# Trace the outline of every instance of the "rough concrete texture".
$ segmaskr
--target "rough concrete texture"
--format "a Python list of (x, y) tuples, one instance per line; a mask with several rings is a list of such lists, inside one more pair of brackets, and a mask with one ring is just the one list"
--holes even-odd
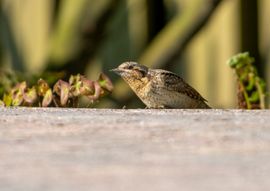
[(66, 109), (0, 108), (0, 190), (53, 190), (58, 191), (65, 190), (90, 190), (103, 191), (107, 190), (126, 191), (144, 190), (223, 191), (243, 190), (248, 191), (270, 190), (270, 110), (254, 111), (228, 110), (141, 110)]

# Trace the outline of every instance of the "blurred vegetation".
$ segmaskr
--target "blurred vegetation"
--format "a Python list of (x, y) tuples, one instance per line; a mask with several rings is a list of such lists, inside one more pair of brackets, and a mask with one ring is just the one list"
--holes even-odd
[(268, 12), (270, 4), (267, 0), (133, 0), (101, 0), (97, 1), (91, 0), (25, 0), (1, 0), (0, 7), (0, 96), (4, 94), (4, 89), (8, 93), (18, 82), (27, 81), (28, 87), (33, 87), (40, 78), (44, 79), (51, 88), (60, 79), (68, 81), (70, 76), (79, 73), (84, 75), (91, 79), (97, 79), (99, 74), (103, 72), (114, 82), (115, 88), (112, 95), (106, 97), (93, 106), (100, 107), (120, 108), (124, 106), (128, 108), (144, 107), (121, 79), (108, 71), (125, 61), (133, 60), (150, 67), (168, 69), (180, 74), (205, 97), (213, 107), (235, 107), (234, 81), (230, 71), (226, 67), (225, 63), (228, 58), (240, 51), (248, 51), (255, 56), (258, 73), (269, 82), (270, 80), (269, 74), (270, 46), (268, 20)]
[(49, 85), (44, 79), (39, 79), (36, 84), (31, 87), (27, 85), (26, 81), (20, 82), (15, 85), (8, 93), (4, 93), (3, 100), (0, 100), (0, 106), (25, 106), (46, 107), (50, 106), (59, 107), (79, 107), (79, 99), (84, 96), (84, 97), (88, 98), (88, 103), (93, 103), (97, 101), (101, 98), (111, 93), (113, 89), (112, 83), (108, 77), (104, 74), (100, 74), (100, 75), (97, 81), (92, 81), (81, 75), (77, 74), (78, 75), (71, 75), (68, 82), (62, 80), (58, 80), (51, 89)]
[(228, 61), (229, 66), (234, 69), (237, 77), (238, 89), (238, 107), (241, 109), (265, 109), (265, 104), (266, 86), (265, 81), (261, 78), (259, 76), (257, 70), (254, 65), (255, 60), (252, 56), (251, 58), (248, 52), (244, 52), (246, 53), (241, 53), (234, 56)]

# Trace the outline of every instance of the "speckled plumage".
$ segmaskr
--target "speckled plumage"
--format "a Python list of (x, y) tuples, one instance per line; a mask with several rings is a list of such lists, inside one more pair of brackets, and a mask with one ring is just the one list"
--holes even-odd
[(182, 78), (175, 74), (171, 72), (165, 70), (159, 69), (151, 69), (139, 64), (135, 62), (125, 62), (119, 66), (115, 69), (112, 70), (120, 75), (128, 84), (136, 94), (148, 108), (202, 108), (206, 109), (210, 108), (205, 102), (207, 101), (193, 88), (185, 82)]

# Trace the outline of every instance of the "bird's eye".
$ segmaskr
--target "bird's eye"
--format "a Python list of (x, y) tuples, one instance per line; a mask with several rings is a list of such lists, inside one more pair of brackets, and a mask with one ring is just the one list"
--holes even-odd
[(130, 65), (130, 67), (129, 65), (127, 69), (133, 69), (133, 66)]

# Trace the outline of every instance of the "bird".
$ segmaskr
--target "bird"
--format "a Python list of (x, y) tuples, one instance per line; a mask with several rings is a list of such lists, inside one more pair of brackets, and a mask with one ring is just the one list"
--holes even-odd
[(112, 71), (121, 76), (121, 77), (130, 87), (140, 99), (146, 106), (146, 108), (153, 109), (209, 109), (212, 108), (206, 104), (207, 100), (202, 97), (196, 90), (184, 81), (181, 77), (174, 73), (166, 70), (160, 69), (152, 69), (140, 64), (136, 62), (129, 61), (121, 64), (116, 68), (111, 70)]

